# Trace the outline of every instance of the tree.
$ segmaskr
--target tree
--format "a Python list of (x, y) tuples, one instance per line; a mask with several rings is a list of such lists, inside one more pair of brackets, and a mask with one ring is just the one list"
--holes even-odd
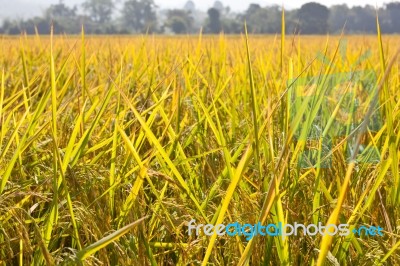
[(196, 9), (195, 3), (192, 1), (190, 0), (186, 2), (184, 6), (184, 10), (185, 10), (189, 12), (194, 12)]
[(390, 21), (389, 32), (392, 33), (399, 32), (400, 28), (400, 2), (394, 2), (386, 4), (386, 10), (388, 14), (388, 20)]
[(222, 29), (221, 26), (220, 14), (218, 10), (214, 8), (210, 8), (207, 13), (208, 13), (208, 19), (206, 27), (207, 32), (212, 33), (220, 33)]
[(114, 6), (112, 0), (86, 0), (83, 5), (84, 9), (88, 12), (91, 19), (95, 22), (102, 24), (109, 23), (111, 20), (113, 10)]
[(329, 9), (325, 6), (315, 2), (311, 2), (305, 4), (301, 6), (298, 13), (300, 21), (300, 32), (304, 34), (325, 34), (328, 30), (328, 25)]
[(285, 10), (285, 23), (286, 33), (297, 34), (299, 31), (299, 27), (298, 10), (294, 9), (296, 10)]
[(243, 32), (244, 28), (242, 23), (236, 18), (223, 18), (221, 22), (224, 33), (231, 34), (238, 34)]
[(239, 15), (238, 18), (241, 20), (242, 24), (245, 20), (246, 21), (247, 27), (248, 32), (255, 33), (258, 31), (257, 26), (257, 24), (263, 23), (254, 19), (253, 19), (257, 13), (263, 13), (263, 8), (258, 4), (251, 3), (248, 7), (244, 14)]
[[(334, 33), (340, 33), (344, 26), (345, 26), (345, 22), (349, 19), (349, 15), (350, 11), (347, 5), (346, 4), (342, 4), (340, 5), (335, 5), (330, 8), (329, 18), (328, 21), (329, 28), (329, 32)], [(347, 24), (345, 29), (348, 30), (349, 28), (349, 24)]]
[(132, 30), (135, 32), (147, 32), (145, 31), (151, 32), (155, 30), (157, 22), (155, 10), (156, 6), (153, 0), (129, 0), (124, 3), (124, 7), (122, 13), (122, 17), (124, 24), (127, 28)]
[(70, 8), (63, 3), (64, 2), (60, 0), (58, 4), (50, 5), (50, 6), (46, 11), (46, 17), (49, 17), (53, 19), (56, 18), (71, 18), (76, 16), (77, 7), (75, 6), (72, 8)]
[(267, 8), (263, 8), (255, 4), (251, 4), (245, 14), (245, 16), (249, 32), (254, 33), (276, 33), (280, 32), (281, 28), (281, 10), (279, 6), (275, 5)]
[(365, 32), (372, 33), (376, 32), (376, 22), (375, 11), (374, 7), (368, 5), (364, 7), (358, 6), (354, 6), (350, 11), (349, 20), (348, 18), (349, 29), (353, 32), (358, 33)]
[(246, 20), (248, 19), (254, 14), (261, 9), (262, 9), (260, 5), (258, 4), (251, 3), (245, 13)]
[(224, 11), (224, 7), (221, 1), (218, 0), (214, 2), (213, 7), (213, 8), (217, 9), (220, 13), (220, 14)]
[(166, 22), (166, 26), (170, 27), (173, 32), (177, 34), (181, 34), (190, 32), (192, 27), (193, 19), (187, 11), (178, 9), (172, 9), (174, 10), (169, 10), (168, 13)]
[(15, 21), (11, 21), (7, 19), (3, 21), (2, 29), (3, 33), (12, 35), (16, 35), (21, 33), (21, 30), (19, 26)]
[(45, 20), (48, 22), (40, 21), (37, 26), (39, 33), (42, 33), (45, 29), (47, 24), (51, 21), (53, 22), (53, 25), (59, 25), (59, 28), (53, 27), (56, 34), (58, 29), (60, 32), (71, 33), (79, 32), (81, 28), (80, 21), (77, 15), (77, 7), (75, 6), (72, 8), (66, 6), (61, 0), (58, 4), (52, 5), (45, 11)]

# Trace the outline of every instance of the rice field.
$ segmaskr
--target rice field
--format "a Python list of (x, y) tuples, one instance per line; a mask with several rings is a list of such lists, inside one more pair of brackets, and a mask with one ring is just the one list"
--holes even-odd
[[(400, 62), (396, 51), (400, 45), (399, 36), (245, 36), (187, 36), (183, 37), (135, 36), (95, 37), (83, 36), (42, 36), (0, 37), (0, 264), (6, 265), (400, 265), (400, 181), (399, 177), (400, 105)], [(300, 235), (287, 237), (255, 236), (249, 241), (245, 236), (188, 235), (188, 222), (194, 218), (198, 224), (258, 223), (348, 224), (352, 226), (382, 226), (384, 236), (353, 235), (343, 236)]]

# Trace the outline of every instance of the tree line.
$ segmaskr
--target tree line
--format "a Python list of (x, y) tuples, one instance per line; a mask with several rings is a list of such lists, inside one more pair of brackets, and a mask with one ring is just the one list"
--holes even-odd
[[(80, 6), (68, 6), (62, 1), (48, 7), (42, 16), (26, 19), (14, 20), (8, 19), (4, 20), (0, 28), (0, 34), (8, 34), (12, 35), (24, 33), (31, 34), (49, 34), (51, 24), (55, 33), (78, 34), (84, 24), (86, 34), (124, 34), (147, 33), (170, 34), (195, 34), (201, 30), (205, 33), (213, 34), (223, 32), (227, 34), (238, 34), (243, 32), (243, 25), (245, 20), (249, 32), (256, 34), (272, 34), (281, 32), (281, 25), (282, 7), (275, 5), (262, 7), (262, 5), (251, 3), (245, 11), (237, 13), (230, 10), (229, 6), (225, 6), (219, 1), (215, 1), (214, 5), (205, 12), (198, 10), (193, 2), (189, 1), (181, 8), (167, 10), (158, 8), (153, 0), (126, 0), (118, 8), (116, 3), (111, 0), (87, 0)], [(331, 6), (330, 8), (315, 2), (303, 4), (299, 9), (285, 10), (286, 33), (313, 34), (340, 33), (344, 27), (345, 33), (376, 33), (376, 18), (378, 15), (382, 33), (400, 33), (400, 2), (391, 2), (377, 9), (371, 5), (349, 7), (345, 4)]]

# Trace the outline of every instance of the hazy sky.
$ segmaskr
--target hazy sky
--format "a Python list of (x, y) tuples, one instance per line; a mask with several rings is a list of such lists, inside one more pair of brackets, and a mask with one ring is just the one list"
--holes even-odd
[[(377, 0), (379, 1), (371, 0), (354, 0), (350, 1), (336, 0), (327, 0), (323, 1), (313, 0), (260, 0), (253, 0), (249, 1), (239, 0), (219, 0), (225, 5), (229, 5), (232, 9), (236, 11), (240, 10), (244, 10), (248, 7), (250, 3), (257, 3), (263, 6), (274, 4), (282, 5), (282, 2), (285, 7), (292, 8), (298, 8), (303, 4), (309, 2), (318, 2), (323, 4), (329, 6), (336, 4), (346, 3), (350, 6), (356, 5), (360, 5), (364, 6), (366, 4), (382, 6), (385, 2), (392, 2), (390, 1)], [(187, 0), (167, 0), (165, 1), (159, 0), (154, 1), (160, 6), (167, 7), (182, 6)], [(215, 0), (192, 0), (196, 5), (200, 9), (206, 9), (213, 4)]]
[[(391, 0), (354, 0), (350, 1), (336, 0), (326, 0), (324, 1), (314, 0), (252, 0), (248, 1), (240, 0), (220, 0), (225, 5), (229, 5), (232, 11), (239, 11), (244, 10), (248, 7), (250, 3), (257, 3), (263, 6), (274, 4), (280, 5), (284, 4), (285, 8), (299, 8), (303, 3), (314, 1), (329, 6), (336, 4), (346, 3), (350, 6), (357, 5), (362, 5), (369, 4), (374, 6), (376, 5), (381, 6), (385, 3), (391, 2)], [(44, 10), (51, 4), (59, 3), (59, 0), (0, 0), (0, 20), (7, 18), (23, 18), (35, 16), (43, 14)], [(181, 8), (185, 4), (187, 0), (155, 0), (157, 5), (162, 8)], [(193, 0), (195, 3), (198, 9), (206, 10), (211, 6), (212, 6), (215, 0)], [(83, 4), (84, 0), (64, 0), (64, 3), (70, 6)], [(122, 3), (125, 0), (116, 0), (116, 2)]]

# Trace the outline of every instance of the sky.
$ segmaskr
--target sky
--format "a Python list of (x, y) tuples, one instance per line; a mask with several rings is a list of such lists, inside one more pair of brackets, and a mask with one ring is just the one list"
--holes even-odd
[[(42, 15), (44, 11), (50, 4), (54, 4), (59, 2), (59, 0), (0, 0), (0, 21), (6, 18), (24, 18)], [(219, 0), (225, 5), (229, 5), (232, 11), (241, 11), (246, 10), (250, 3), (257, 3), (263, 6), (274, 4), (282, 5), (283, 4), (285, 8), (289, 9), (298, 8), (303, 4), (312, 1), (321, 3), (327, 6), (338, 4), (346, 3), (346, 1), (340, 0), (327, 0), (323, 1), (315, 0), (252, 0), (248, 1), (240, 0)], [(155, 0), (155, 3), (161, 8), (181, 8), (185, 4), (187, 0)], [(347, 3), (349, 6), (358, 5), (364, 6), (365, 4), (383, 6), (384, 3), (392, 2), (390, 0), (352, 0), (351, 3)], [(212, 6), (215, 0), (192, 0), (196, 5), (197, 8), (205, 11)], [(70, 6), (77, 5), (81, 5), (85, 0), (64, 0), (64, 3)], [(123, 0), (115, 0), (118, 2), (123, 2)]]
[[(354, 0), (350, 1), (336, 0), (324, 0), (326, 1), (311, 0), (255, 0), (247, 1), (241, 0), (219, 0), (225, 5), (229, 5), (233, 11), (241, 11), (247, 9), (250, 3), (257, 3), (263, 6), (274, 4), (283, 5), (288, 8), (299, 8), (303, 4), (309, 2), (318, 2), (323, 4), (327, 6), (338, 4), (346, 3), (350, 6), (356, 5), (360, 5), (364, 6), (366, 4), (382, 6), (385, 2), (390, 2), (392, 1), (374, 0)], [(187, 0), (172, 0), (158, 1), (154, 1), (160, 6), (166, 7), (183, 6)], [(192, 0), (196, 5), (197, 8), (205, 10), (209, 7), (212, 6), (215, 0)]]

